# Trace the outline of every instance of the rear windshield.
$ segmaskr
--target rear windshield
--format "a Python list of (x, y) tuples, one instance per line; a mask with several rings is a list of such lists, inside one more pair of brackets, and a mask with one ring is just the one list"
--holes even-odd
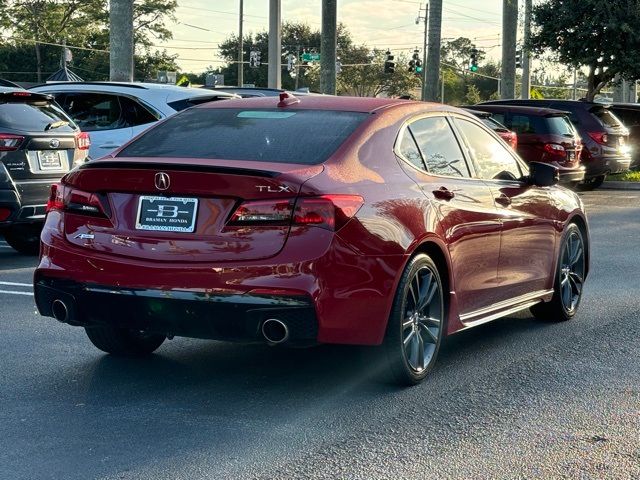
[(590, 112), (600, 121), (602, 125), (609, 127), (618, 127), (622, 125), (622, 122), (612, 113), (606, 109), (595, 109)]
[(259, 110), (198, 108), (185, 111), (172, 117), (149, 131), (120, 152), (118, 156), (139, 157), (169, 157), (221, 159), (287, 163), (316, 164), (325, 161), (369, 115), (365, 113), (312, 110)]
[(572, 136), (576, 134), (575, 130), (573, 126), (568, 118), (564, 116), (559, 116), (555, 117), (546, 117), (546, 123), (549, 129), (549, 133), (561, 135), (572, 135)]
[[(12, 102), (10, 103), (0, 103), (0, 128), (10, 129), (28, 132), (42, 132), (50, 129), (54, 127), (52, 131), (59, 132), (71, 132), (75, 131), (75, 126), (71, 123), (69, 118), (57, 107), (51, 104), (42, 104), (16, 103)], [(65, 125), (59, 122), (70, 122)]]
[(550, 134), (561, 135), (576, 135), (571, 123), (567, 117), (563, 116), (545, 117), (520, 114), (512, 114), (509, 127), (519, 134), (535, 134), (546, 135)]

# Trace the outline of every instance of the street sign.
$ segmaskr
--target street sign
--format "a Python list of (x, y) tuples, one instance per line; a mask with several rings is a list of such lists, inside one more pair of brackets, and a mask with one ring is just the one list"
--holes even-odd
[(320, 61), (321, 57), (321, 53), (303, 53), (302, 56), (302, 61), (311, 62), (316, 61)]

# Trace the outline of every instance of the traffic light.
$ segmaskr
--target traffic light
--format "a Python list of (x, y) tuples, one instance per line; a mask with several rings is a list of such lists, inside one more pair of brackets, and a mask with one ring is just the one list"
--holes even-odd
[(394, 57), (388, 49), (386, 52), (386, 59), (384, 65), (384, 73), (388, 73), (391, 74), (395, 72), (395, 66)]
[(261, 64), (261, 52), (257, 50), (251, 50), (250, 53), (249, 62), (249, 66), (252, 68), (256, 68), (260, 66)]
[(411, 59), (409, 63), (409, 67), (408, 71), (413, 73), (420, 74), (422, 71), (422, 62), (420, 59), (419, 51), (416, 49), (413, 54)]
[(478, 55), (479, 51), (475, 48), (474, 47), (471, 51), (471, 55), (469, 69), (472, 72), (477, 72), (478, 70)]
[(522, 50), (518, 50), (516, 51), (515, 62), (516, 68), (518, 69), (522, 68), (522, 63), (523, 65), (522, 58)]

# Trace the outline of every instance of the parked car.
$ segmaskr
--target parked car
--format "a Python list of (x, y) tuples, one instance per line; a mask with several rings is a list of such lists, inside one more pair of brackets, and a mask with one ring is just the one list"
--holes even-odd
[(49, 197), (50, 185), (58, 180), (74, 166), (85, 161), (90, 142), (88, 134), (82, 132), (56, 104), (51, 96), (29, 92), (23, 89), (0, 86), (0, 232), (10, 246), (22, 253), (29, 254), (37, 253), (39, 246), (39, 237), (45, 214), (45, 206)]
[(188, 107), (207, 102), (238, 97), (222, 91), (217, 92), (165, 84), (114, 82), (60, 82), (32, 87), (30, 91), (51, 94), (82, 130), (91, 133), (92, 145), (89, 154), (91, 158), (98, 158), (109, 154), (154, 123)]
[(584, 181), (579, 185), (583, 189), (589, 190), (599, 187), (605, 180), (607, 175), (628, 171), (631, 162), (630, 151), (628, 144), (628, 131), (617, 117), (603, 104), (582, 101), (545, 99), (543, 100), (502, 100), (485, 102), (479, 105), (516, 105), (549, 108), (569, 112), (570, 120), (578, 132), (583, 143), (583, 149), (581, 157), (582, 162), (586, 168)]
[(517, 148), (518, 141), (516, 133), (510, 130), (504, 125), (493, 118), (492, 117), (491, 113), (474, 109), (473, 107), (461, 107), (465, 110), (468, 111), (480, 119), (488, 127), (498, 134), (512, 149), (516, 150)]
[(516, 105), (478, 105), (473, 107), (483, 111), (490, 115), (492, 119), (503, 124), (517, 134), (517, 151), (521, 158), (528, 162), (536, 161), (540, 162), (551, 163), (559, 169), (561, 183), (574, 186), (585, 179), (585, 167), (581, 163), (582, 143), (579, 135), (569, 119), (569, 113), (546, 108), (532, 107)]
[(636, 169), (640, 169), (640, 104), (634, 103), (614, 103), (609, 105), (609, 110), (624, 123), (625, 127), (629, 130), (629, 145), (631, 149), (632, 162), (631, 163), (631, 168)]
[(576, 314), (589, 268), (589, 233), (580, 198), (571, 191), (556, 186), (558, 169), (545, 163), (526, 164), (476, 117), (455, 107), (390, 99), (310, 96), (300, 99), (284, 93), (280, 98), (243, 99), (209, 103), (182, 112), (153, 127), (110, 157), (84, 164), (52, 188), (42, 243), (42, 260), (35, 273), (35, 298), (40, 314), (83, 327), (94, 346), (115, 355), (139, 355), (153, 353), (167, 337), (181, 336), (288, 345), (324, 343), (382, 345), (381, 354), (398, 381), (411, 384), (421, 381), (433, 367), (443, 336), (531, 307), (534, 316), (553, 321), (569, 320)]

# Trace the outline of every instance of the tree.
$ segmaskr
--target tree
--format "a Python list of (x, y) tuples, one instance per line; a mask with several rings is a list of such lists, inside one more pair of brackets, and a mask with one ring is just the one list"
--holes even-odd
[[(82, 76), (90, 80), (108, 78), (109, 21), (108, 0), (16, 0), (12, 2), (0, 1), (0, 25), (10, 37), (10, 41), (0, 46), (0, 67), (3, 58), (8, 59), (4, 70), (36, 72), (37, 81), (43, 81), (43, 71), (57, 71), (62, 48), (43, 44), (48, 43), (60, 44), (65, 42), (69, 45), (86, 48), (90, 50), (72, 50), (74, 57), (73, 63), (82, 72)], [(150, 76), (155, 65), (161, 69), (177, 69), (174, 57), (165, 52), (151, 53), (151, 47), (154, 41), (170, 39), (172, 34), (165, 23), (173, 17), (177, 0), (139, 0), (134, 3), (134, 25), (136, 48), (136, 72)], [(34, 52), (25, 56), (24, 45)], [(19, 57), (12, 53), (19, 51), (23, 54)]]
[(613, 2), (598, 0), (549, 0), (533, 8), (533, 22), (536, 27), (532, 35), (530, 48), (536, 53), (552, 52), (557, 61), (575, 68), (587, 67), (588, 71), (586, 99), (590, 101), (618, 75), (631, 80), (640, 79), (640, 64), (637, 60), (640, 54), (640, 0), (617, 0)]
[[(341, 23), (338, 27), (338, 56), (343, 66), (337, 80), (337, 93), (358, 96), (376, 96), (384, 93), (390, 96), (410, 95), (412, 91), (420, 85), (420, 80), (415, 74), (408, 71), (408, 59), (403, 56), (396, 56), (396, 68), (394, 74), (384, 74), (385, 53), (381, 50), (372, 50), (365, 45), (354, 45), (349, 32)], [(304, 50), (320, 52), (320, 30), (313, 30), (308, 24), (287, 22), (282, 25), (282, 43), (284, 51), (299, 57)], [(264, 87), (267, 83), (268, 32), (245, 35), (244, 42), (246, 46), (245, 59), (248, 59), (248, 50), (253, 49), (260, 51), (263, 64), (257, 68), (248, 68), (245, 63), (244, 77), (245, 82)], [(290, 72), (283, 66), (282, 88), (293, 90), (297, 87), (308, 87), (313, 91), (319, 91), (319, 63), (306, 64), (298, 57), (298, 69)], [(237, 80), (237, 70), (235, 62), (237, 57), (238, 39), (237, 35), (232, 35), (219, 45), (221, 58), (229, 64), (220, 70), (225, 76), (225, 84), (235, 84)]]
[[(453, 40), (443, 42), (441, 50), (442, 63), (452, 66), (461, 71), (467, 71), (470, 63), (472, 51), (476, 47), (470, 39), (465, 37), (460, 37)], [(485, 58), (485, 53), (478, 48), (477, 56), (477, 60), (480, 65)]]
[(466, 103), (470, 105), (474, 105), (480, 103), (482, 100), (479, 89), (475, 86), (473, 85), (469, 85), (467, 89), (466, 99)]

